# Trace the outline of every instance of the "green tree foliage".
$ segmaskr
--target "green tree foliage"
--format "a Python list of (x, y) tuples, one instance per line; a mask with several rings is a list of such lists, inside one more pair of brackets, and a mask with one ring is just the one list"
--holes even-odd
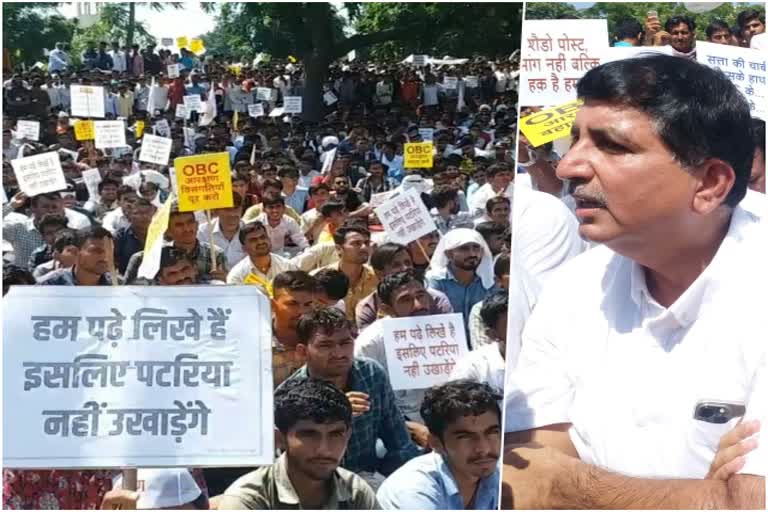
[(2, 6), (3, 12), (3, 47), (9, 50), (14, 62), (32, 64), (37, 61), (48, 62), (44, 57), (44, 49), (53, 49), (56, 42), (69, 42), (72, 38), (76, 28), (76, 24), (55, 12), (55, 4), (35, 3), (16, 3), (4, 2)]

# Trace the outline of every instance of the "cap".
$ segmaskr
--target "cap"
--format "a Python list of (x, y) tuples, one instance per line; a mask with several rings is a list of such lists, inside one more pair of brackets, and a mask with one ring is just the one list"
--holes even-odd
[(491, 110), (492, 110), (491, 106), (487, 104), (484, 104), (479, 107), (479, 111), (486, 110), (490, 111)]
[[(190, 473), (187, 469), (137, 469), (137, 475), (138, 487), (140, 491), (139, 499), (137, 505), (137, 509), (155, 509), (175, 507), (179, 507), (192, 502), (199, 498), (201, 494), (201, 490)], [(114, 480), (114, 488), (122, 488), (122, 474)]]

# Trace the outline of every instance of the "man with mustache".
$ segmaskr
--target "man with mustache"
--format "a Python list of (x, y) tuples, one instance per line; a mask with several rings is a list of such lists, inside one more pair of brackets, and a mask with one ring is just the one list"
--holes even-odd
[[(354, 357), (354, 336), (352, 322), (340, 311), (334, 308), (313, 309), (301, 317), (297, 326), (299, 342), (296, 348), (297, 353), (306, 360), (306, 364), (289, 378), (277, 391), (294, 379), (310, 377), (328, 381), (346, 394), (352, 405), (353, 416), (351, 437), (342, 463), (343, 467), (360, 475), (376, 489), (380, 481), (408, 461), (422, 453), (418, 446), (412, 442), (385, 370), (372, 359)], [(383, 458), (378, 457), (376, 448), (377, 440), (381, 440), (387, 451)]]
[[(507, 383), (505, 457), (503, 495), (505, 508), (667, 509), (726, 508), (765, 508), (765, 463), (754, 452), (759, 424), (752, 420), (766, 417), (766, 353), (762, 307), (749, 299), (765, 292), (765, 272), (755, 274), (751, 269), (764, 267), (766, 252), (764, 229), (759, 217), (739, 205), (747, 190), (754, 150), (749, 104), (737, 89), (720, 71), (683, 59), (660, 55), (611, 62), (588, 71), (578, 84), (578, 95), (584, 102), (573, 123), (571, 148), (557, 166), (558, 177), (569, 180), (582, 236), (601, 245), (571, 260), (549, 279), (523, 331), (519, 360)], [(743, 405), (743, 409), (713, 423), (694, 413), (703, 401)]]
[(377, 498), (383, 509), (438, 510), (497, 510), (499, 505), (498, 494), (499, 475), (498, 462), (501, 446), (501, 418), (499, 404), (502, 395), (487, 384), (464, 380), (458, 380), (428, 389), (420, 409), (429, 430), (429, 441), (434, 451), (411, 460), (388, 478), (377, 491)]
[(296, 266), (289, 260), (277, 254), (271, 253), (271, 241), (266, 228), (260, 221), (251, 221), (238, 230), (239, 240), (248, 256), (234, 266), (227, 276), (227, 284), (238, 284), (251, 283), (260, 285), (266, 294), (273, 279), (280, 273), (291, 270), (298, 270)]
[(352, 409), (346, 396), (330, 383), (304, 377), (290, 380), (275, 392), (275, 427), (277, 431), (278, 443), (284, 452), (273, 465), (259, 468), (235, 481), (225, 492), (217, 506), (219, 510), (242, 510), (246, 509), (277, 510), (294, 509), (369, 510), (378, 508), (374, 493), (368, 484), (356, 474), (340, 466), (352, 432)]

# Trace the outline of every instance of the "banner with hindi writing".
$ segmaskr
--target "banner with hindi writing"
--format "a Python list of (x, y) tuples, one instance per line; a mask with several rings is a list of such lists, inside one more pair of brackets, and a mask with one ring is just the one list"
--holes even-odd
[(765, 53), (755, 49), (737, 47), (697, 41), (696, 46), (697, 62), (721, 70), (745, 96), (750, 106), (752, 116), (768, 121), (768, 91), (766, 65), (767, 58)]
[(135, 287), (13, 287), (4, 300), (3, 419), (3, 465), (7, 468), (94, 468), (200, 466), (246, 466), (273, 463), (273, 442), (270, 311), (268, 299), (253, 286), (216, 287)]
[(609, 44), (607, 20), (527, 20), (523, 23), (522, 54), (520, 71), (519, 100), (521, 106), (546, 106), (557, 105), (576, 99), (576, 83), (589, 70), (599, 65), (601, 55)]
[(419, 192), (414, 189), (410, 189), (403, 193), (393, 194), (389, 199), (379, 206), (375, 207), (374, 211), (386, 231), (389, 240), (396, 243), (406, 244), (430, 233), (437, 230), (436, 224), (423, 202)]
[(396, 390), (423, 389), (444, 383), (448, 381), (456, 363), (468, 354), (463, 318), (459, 313), (401, 318), (391, 318), (383, 320), (383, 324), (387, 364), (392, 388)]

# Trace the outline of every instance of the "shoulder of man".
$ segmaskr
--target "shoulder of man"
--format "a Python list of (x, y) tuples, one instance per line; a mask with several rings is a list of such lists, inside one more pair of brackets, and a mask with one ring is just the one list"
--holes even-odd
[(336, 470), (338, 477), (337, 482), (345, 487), (343, 489), (350, 497), (349, 508), (356, 510), (375, 510), (380, 508), (376, 500), (376, 494), (367, 482), (360, 476), (346, 469), (340, 467)]
[(274, 494), (274, 465), (259, 468), (237, 479), (224, 493), (218, 505), (219, 510), (234, 510), (275, 509), (277, 504)]
[(74, 285), (74, 281), (71, 269), (58, 269), (60, 270), (55, 270), (43, 276), (37, 284), (42, 285)]

